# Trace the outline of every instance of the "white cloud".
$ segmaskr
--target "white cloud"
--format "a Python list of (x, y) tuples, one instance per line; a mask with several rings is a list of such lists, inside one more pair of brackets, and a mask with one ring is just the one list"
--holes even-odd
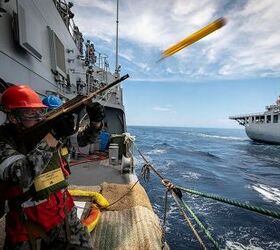
[(170, 112), (171, 110), (170, 106), (166, 105), (168, 106), (154, 106), (152, 109), (152, 110), (162, 112)]
[(123, 49), (121, 50), (123, 51), (119, 52), (119, 56), (122, 57), (131, 62), (135, 59), (133, 51), (130, 49)]
[[(225, 78), (232, 79), (262, 77), (280, 77), (280, 35), (278, 31), (278, 26), (280, 22), (280, 2), (273, 0), (249, 0), (241, 2), (236, 1), (188, 0), (159, 1), (135, 0), (120, 1), (120, 42), (120, 55), (124, 63), (123, 68), (127, 65), (134, 72), (138, 72), (136, 78), (150, 78), (188, 79), (214, 79)], [(75, 19), (81, 30), (93, 39), (101, 39), (114, 49), (115, 29), (115, 1), (87, 0), (75, 0), (74, 12), (76, 13)], [(226, 26), (206, 37), (197, 43), (179, 52), (159, 65), (153, 65), (159, 58), (160, 52), (197, 30), (221, 16), (226, 16), (229, 22)], [(96, 46), (98, 51), (98, 43)]]

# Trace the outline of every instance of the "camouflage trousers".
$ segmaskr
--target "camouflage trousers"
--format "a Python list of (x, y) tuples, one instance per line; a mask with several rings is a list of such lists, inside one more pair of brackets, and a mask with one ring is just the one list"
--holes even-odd
[[(50, 239), (49, 244), (40, 239), (36, 239), (37, 250), (76, 250), (80, 249), (88, 250), (93, 249), (91, 242), (90, 235), (87, 229), (80, 221), (77, 216), (77, 211), (75, 207), (66, 215), (69, 223), (70, 233), (70, 243), (67, 239), (66, 227), (65, 222), (57, 226), (53, 229), (48, 232), (47, 234)], [(5, 243), (4, 250), (33, 250), (29, 241), (22, 242), (15, 245), (11, 245), (6, 239)]]

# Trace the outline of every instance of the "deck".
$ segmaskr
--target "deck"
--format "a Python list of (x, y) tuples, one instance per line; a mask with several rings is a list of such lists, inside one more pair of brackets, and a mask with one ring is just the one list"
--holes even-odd
[[(122, 250), (139, 249), (161, 249), (161, 244), (162, 232), (159, 220), (153, 211), (150, 201), (143, 187), (138, 183), (134, 186), (138, 179), (134, 174), (121, 174), (120, 164), (115, 166), (109, 165), (108, 160), (96, 161), (89, 161), (86, 159), (79, 159), (79, 161), (72, 161), (71, 174), (68, 180), (70, 184), (69, 189), (75, 189), (96, 191), (101, 193), (111, 204), (120, 199), (121, 200), (102, 212), (101, 218), (96, 227), (91, 233), (92, 239), (92, 244), (95, 249)], [(0, 239), (0, 247), (2, 250), (5, 233), (2, 233)], [(4, 228), (5, 216), (0, 221), (1, 228)], [(74, 200), (81, 201), (82, 197), (74, 197)], [(87, 203), (86, 207), (90, 207), (88, 200), (84, 199)]]

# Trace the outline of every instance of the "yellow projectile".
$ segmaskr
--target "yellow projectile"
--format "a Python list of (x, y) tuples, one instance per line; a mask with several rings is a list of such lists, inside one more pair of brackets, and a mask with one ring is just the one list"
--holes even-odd
[(161, 60), (172, 55), (186, 47), (194, 43), (213, 32), (222, 27), (226, 24), (226, 19), (224, 18), (220, 18), (218, 19), (199, 30), (193, 33), (187, 37), (176, 44), (163, 51), (161, 55)]

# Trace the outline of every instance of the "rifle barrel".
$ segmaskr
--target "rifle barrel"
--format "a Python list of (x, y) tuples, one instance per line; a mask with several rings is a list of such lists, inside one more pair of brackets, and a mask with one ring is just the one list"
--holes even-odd
[(87, 96), (79, 95), (63, 104), (62, 106), (52, 111), (47, 114), (45, 119), (39, 122), (35, 125), (29, 128), (22, 130), (18, 136), (19, 146), (21, 153), (26, 153), (33, 149), (44, 137), (47, 134), (51, 131), (53, 122), (60, 116), (66, 113), (73, 113), (78, 110), (84, 106), (86, 106), (89, 101), (94, 97), (112, 87), (123, 81), (130, 76), (127, 74), (120, 78), (115, 81), (92, 93)]
[(113, 82), (103, 87), (92, 93), (87, 96), (79, 95), (68, 101), (58, 108), (48, 113), (45, 120), (43, 121), (42, 122), (54, 119), (56, 117), (62, 113), (70, 112), (89, 102), (92, 98), (123, 81), (129, 77), (129, 75), (127, 74), (125, 75)]

